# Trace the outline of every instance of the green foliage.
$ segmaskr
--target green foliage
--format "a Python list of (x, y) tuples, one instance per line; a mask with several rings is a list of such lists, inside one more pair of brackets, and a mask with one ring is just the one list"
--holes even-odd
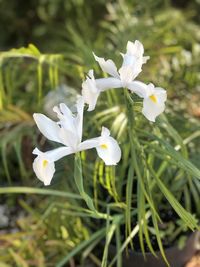
[[(19, 202), (25, 213), (23, 217), (21, 216), (17, 219), (16, 224), (17, 230), (15, 233), (1, 234), (0, 264), (5, 262), (9, 266), (55, 266), (54, 262), (58, 262), (61, 256), (64, 256), (66, 252), (70, 252), (72, 249), (76, 248), (79, 243), (89, 238), (89, 234), (87, 229), (83, 225), (82, 220), (74, 205), (71, 210), (69, 202), (65, 199), (72, 196), (72, 194), (67, 194), (63, 195), (64, 199), (63, 203), (60, 203), (60, 199), (56, 199), (53, 195), (61, 195), (61, 191), (55, 192), (52, 190), (42, 190), (31, 188), (24, 188), (24, 192), (47, 194), (51, 195), (50, 199), (43, 199), (40, 197), (41, 202), (40, 204), (36, 198), (37, 211), (32, 205), (28, 204), (28, 197), (24, 200), (20, 197)], [(13, 188), (9, 188), (6, 192), (11, 192)], [(13, 192), (17, 193), (18, 190), (14, 189)], [(21, 192), (23, 192), (23, 188), (21, 188)]]

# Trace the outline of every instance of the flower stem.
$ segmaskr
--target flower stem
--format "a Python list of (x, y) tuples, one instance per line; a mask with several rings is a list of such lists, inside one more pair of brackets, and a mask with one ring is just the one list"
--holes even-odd
[(142, 190), (152, 210), (158, 215), (156, 211), (153, 203), (150, 197), (147, 193), (145, 187), (144, 181), (142, 173), (143, 173), (138, 162), (138, 158), (136, 154), (136, 148), (139, 152), (139, 157), (142, 159), (141, 155), (142, 153), (140, 144), (137, 138), (137, 136), (135, 130), (135, 123), (134, 112), (132, 107), (133, 105), (133, 101), (131, 98), (127, 89), (124, 89), (124, 96), (127, 109), (128, 123), (128, 129), (129, 139), (131, 147), (131, 162), (132, 164), (130, 166), (131, 168), (133, 163), (133, 166), (136, 174)]
[[(107, 219), (107, 214), (99, 213), (95, 208), (92, 198), (85, 192), (84, 187), (83, 181), (82, 168), (80, 153), (76, 153), (75, 155), (74, 170), (74, 177), (76, 185), (81, 196), (83, 198), (91, 212), (98, 218)], [(109, 215), (109, 219), (112, 219), (111, 215), (110, 217)]]
[(83, 178), (82, 173), (82, 169), (81, 158), (79, 153), (78, 152), (75, 156), (74, 174), (75, 183), (76, 183), (78, 189), (80, 194), (85, 201), (89, 209), (93, 211), (97, 211), (96, 210), (94, 206), (93, 201), (88, 194), (84, 191)]

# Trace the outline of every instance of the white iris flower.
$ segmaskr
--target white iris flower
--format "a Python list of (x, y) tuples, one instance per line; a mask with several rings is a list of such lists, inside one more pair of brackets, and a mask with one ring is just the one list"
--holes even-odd
[(50, 184), (54, 174), (55, 170), (55, 162), (65, 156), (85, 150), (93, 148), (96, 148), (98, 156), (104, 161), (106, 165), (116, 165), (119, 161), (121, 157), (121, 151), (119, 146), (116, 140), (110, 136), (110, 132), (107, 128), (103, 127), (102, 128), (101, 136), (87, 140), (82, 142), (83, 115), (84, 105), (84, 101), (83, 97), (79, 97), (76, 104), (77, 112), (76, 117), (71, 111), (65, 104), (61, 103), (59, 106), (55, 106), (53, 109), (57, 114), (59, 121), (57, 122), (54, 121), (42, 114), (36, 113), (33, 116), (36, 123), (41, 133), (48, 139), (59, 143), (65, 146), (63, 146), (50, 151), (44, 152), (39, 151), (37, 148), (33, 150), (33, 154), (37, 155), (33, 163), (33, 168), (38, 178), (46, 185)]
[[(164, 101), (159, 101), (159, 96), (157, 101), (149, 102), (152, 104), (148, 104), (149, 96), (151, 96), (152, 90), (152, 85), (147, 85), (140, 81), (136, 81), (135, 79), (139, 74), (142, 70), (142, 65), (148, 61), (149, 57), (147, 56), (143, 56), (144, 52), (144, 48), (142, 44), (137, 39), (134, 43), (129, 41), (127, 44), (127, 49), (126, 54), (121, 54), (123, 58), (123, 62), (121, 67), (118, 71), (114, 62), (110, 59), (106, 60), (103, 58), (98, 57), (94, 54), (95, 59), (99, 64), (102, 70), (107, 73), (112, 77), (96, 79), (94, 77), (93, 70), (89, 71), (87, 79), (83, 82), (82, 87), (82, 94), (86, 103), (89, 105), (88, 111), (94, 110), (96, 105), (97, 100), (100, 93), (106, 90), (113, 88), (128, 88), (131, 92), (136, 93), (140, 97), (144, 98), (143, 105), (143, 113), (148, 120), (155, 121), (156, 116), (163, 112), (164, 102), (166, 99), (166, 91), (162, 88), (162, 93)], [(155, 89), (156, 94), (159, 93)], [(150, 105), (152, 108), (152, 115), (151, 110)], [(149, 114), (146, 113), (148, 109)]]
[(154, 86), (151, 82), (148, 86), (147, 84), (147, 89), (148, 95), (144, 97), (143, 102), (143, 107), (142, 112), (145, 117), (149, 120), (153, 122), (155, 122), (156, 117), (164, 111), (165, 107), (165, 102), (167, 98), (166, 90), (165, 90), (162, 88), (158, 87), (154, 87)]

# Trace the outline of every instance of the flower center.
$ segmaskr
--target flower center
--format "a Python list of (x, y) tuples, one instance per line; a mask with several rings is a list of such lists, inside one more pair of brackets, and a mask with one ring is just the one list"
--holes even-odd
[(43, 160), (42, 164), (43, 168), (46, 168), (48, 163), (48, 161), (47, 160)]
[(107, 149), (109, 147), (105, 144), (103, 144), (99, 146), (103, 149)]
[(151, 95), (149, 98), (155, 103), (157, 103), (157, 97), (155, 95)]

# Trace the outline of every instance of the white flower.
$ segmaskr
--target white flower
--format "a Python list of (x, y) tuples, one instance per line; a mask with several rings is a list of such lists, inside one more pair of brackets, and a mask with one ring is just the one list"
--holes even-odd
[(44, 115), (35, 113), (33, 116), (36, 123), (38, 127), (41, 132), (47, 139), (60, 143), (64, 146), (58, 148), (47, 152), (40, 152), (37, 148), (32, 152), (37, 155), (33, 163), (33, 168), (37, 176), (45, 185), (49, 185), (54, 174), (55, 170), (55, 166), (54, 162), (65, 156), (85, 150), (93, 148), (96, 148), (98, 156), (103, 159), (106, 165), (114, 165), (118, 163), (121, 157), (121, 151), (118, 144), (116, 140), (111, 137), (109, 130), (103, 127), (101, 136), (96, 138), (89, 139), (82, 142), (83, 114), (84, 105), (84, 101), (83, 97), (79, 97), (76, 105), (77, 109), (77, 116), (73, 115), (70, 109), (66, 105), (62, 103), (58, 106), (54, 107), (53, 109), (57, 114), (59, 121), (55, 122), (50, 119)]
[(142, 112), (145, 117), (149, 120), (153, 122), (155, 122), (156, 117), (162, 113), (164, 111), (165, 107), (165, 102), (167, 98), (166, 90), (163, 90), (165, 89), (159, 87), (155, 87), (151, 82), (148, 86), (147, 84), (147, 95), (144, 97), (143, 102), (143, 107)]
[(61, 147), (51, 151), (45, 152), (44, 153), (40, 151), (36, 148), (33, 150), (33, 154), (37, 155), (33, 163), (33, 169), (37, 176), (44, 184), (45, 185), (50, 185), (52, 179), (55, 171), (55, 161), (63, 157), (72, 153), (72, 151), (70, 148), (66, 147)]
[(139, 74), (142, 70), (142, 66), (150, 57), (143, 57), (144, 49), (142, 44), (137, 40), (134, 43), (129, 41), (127, 44), (127, 50), (126, 54), (122, 54), (123, 62), (121, 67), (118, 72), (115, 63), (111, 60), (106, 60), (103, 58), (98, 57), (94, 54), (95, 59), (99, 64), (102, 70), (112, 76), (107, 78), (98, 79), (94, 79), (93, 71), (91, 69), (86, 80), (82, 85), (82, 94), (86, 102), (89, 106), (88, 112), (94, 110), (100, 92), (104, 91), (111, 88), (115, 88), (126, 87), (132, 91), (140, 96), (145, 94), (145, 90), (146, 86), (144, 83), (137, 81), (133, 81)]
[(82, 94), (86, 103), (89, 105), (88, 111), (94, 110), (96, 105), (97, 100), (100, 93), (111, 88), (115, 88), (126, 87), (132, 92), (136, 93), (139, 97), (143, 98), (143, 108), (142, 112), (147, 119), (151, 121), (155, 121), (156, 117), (164, 111), (165, 107), (165, 103), (167, 96), (166, 92), (164, 89), (157, 87), (155, 88), (153, 84), (146, 85), (146, 84), (140, 81), (136, 81), (134, 80), (139, 74), (142, 70), (142, 66), (150, 57), (143, 57), (144, 51), (143, 45), (137, 40), (134, 43), (129, 41), (127, 44), (127, 49), (126, 54), (122, 54), (123, 62), (121, 68), (117, 72), (117, 68), (114, 62), (110, 59), (106, 60), (103, 58), (98, 57), (94, 54), (95, 59), (99, 64), (102, 70), (112, 76), (112, 77), (97, 79), (94, 78), (93, 70), (89, 71), (87, 79), (83, 82), (82, 87)]
[(121, 151), (116, 140), (114, 138), (110, 137), (110, 132), (107, 128), (103, 127), (102, 126), (101, 138), (100, 136), (99, 143), (100, 145), (96, 147), (97, 152), (99, 157), (104, 161), (106, 165), (116, 165), (117, 161), (118, 163), (121, 157)]

